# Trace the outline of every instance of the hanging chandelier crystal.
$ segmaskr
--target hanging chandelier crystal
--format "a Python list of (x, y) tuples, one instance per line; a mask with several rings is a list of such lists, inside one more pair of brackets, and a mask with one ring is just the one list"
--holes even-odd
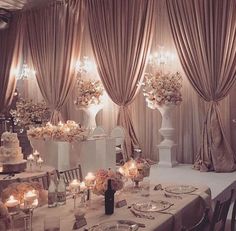
[(36, 76), (34, 75), (36, 74), (35, 70), (29, 68), (27, 64), (25, 62), (22, 66), (21, 72), (20, 73), (17, 77), (17, 79), (28, 79)]

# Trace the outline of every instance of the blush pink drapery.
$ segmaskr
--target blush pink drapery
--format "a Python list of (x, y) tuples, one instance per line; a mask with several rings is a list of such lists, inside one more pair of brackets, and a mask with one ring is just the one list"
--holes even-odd
[(154, 0), (88, 0), (89, 10), (88, 16), (89, 20), (89, 26), (93, 50), (98, 67), (98, 71), (104, 86), (108, 94), (114, 103), (120, 106), (117, 123), (126, 129), (125, 148), (126, 158), (130, 158), (132, 151), (132, 146), (138, 144), (138, 142), (132, 122), (128, 106), (132, 102), (136, 95), (139, 88), (137, 85), (142, 78), (143, 73), (146, 62), (146, 58), (150, 47), (152, 35), (152, 26), (154, 7)]
[(236, 79), (236, 0), (197, 0), (167, 0), (167, 5), (171, 28), (175, 43), (182, 66), (188, 78), (196, 91), (205, 101), (209, 102), (209, 109), (204, 124), (200, 147), (195, 164), (195, 168), (205, 171), (214, 170), (218, 172), (229, 172), (236, 169), (234, 154), (224, 132), (220, 116), (220, 112), (218, 108), (218, 102), (228, 95), (229, 91)]
[(85, 18), (85, 9), (83, 0), (71, 0), (66, 3), (59, 2), (44, 8), (30, 11), (27, 15), (27, 28), (30, 53), (31, 51), (32, 61), (34, 66), (39, 87), (46, 102), (52, 111), (51, 120), (52, 124), (57, 124), (59, 120), (63, 120), (61, 113), (61, 109), (66, 102), (75, 84), (75, 61), (79, 58), (81, 47), (81, 43), (83, 31), (83, 27)]
[(21, 14), (14, 15), (10, 24), (9, 28), (5, 29), (0, 32), (0, 113), (6, 113), (12, 101), (16, 83), (16, 76), (18, 73), (19, 68), (18, 68), (21, 52), (23, 42), (23, 38), (22, 34), (23, 30), (23, 19)]

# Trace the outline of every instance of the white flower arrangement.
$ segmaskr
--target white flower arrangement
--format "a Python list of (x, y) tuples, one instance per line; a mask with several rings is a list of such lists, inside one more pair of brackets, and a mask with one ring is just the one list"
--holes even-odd
[(78, 78), (77, 87), (77, 94), (74, 104), (79, 107), (85, 107), (90, 105), (93, 104), (97, 105), (101, 103), (101, 96), (103, 95), (103, 91), (104, 89), (102, 85), (101, 81), (88, 79), (89, 80), (85, 80), (81, 78)]
[(88, 136), (88, 130), (87, 130), (76, 123), (73, 121), (69, 120), (64, 124), (60, 123), (56, 126), (51, 124), (52, 123), (47, 123), (45, 127), (40, 127), (32, 128), (27, 131), (27, 134), (29, 138), (40, 139), (48, 140), (67, 141), (69, 142), (86, 140)]
[(16, 110), (10, 110), (10, 113), (14, 119), (15, 123), (19, 126), (21, 127), (28, 128), (31, 126), (36, 126), (34, 125), (40, 124), (44, 125), (48, 121), (50, 117), (50, 113), (49, 109), (46, 105), (45, 101), (39, 102), (33, 102), (32, 100), (26, 99), (21, 98), (16, 104)]
[(143, 88), (143, 93), (150, 108), (155, 109), (162, 105), (177, 105), (181, 103), (182, 99), (181, 91), (180, 90), (182, 86), (182, 77), (179, 72), (173, 73), (163, 73), (162, 71), (158, 71), (154, 74), (149, 73), (145, 74), (143, 84), (142, 82)]

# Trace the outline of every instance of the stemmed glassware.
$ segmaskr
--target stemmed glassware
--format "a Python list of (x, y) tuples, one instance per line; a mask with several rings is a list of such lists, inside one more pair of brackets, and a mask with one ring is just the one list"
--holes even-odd
[(80, 183), (79, 180), (75, 179), (73, 180), (72, 180), (69, 186), (69, 188), (73, 196), (74, 202), (74, 211), (76, 208), (76, 199), (79, 192), (80, 187)]
[(25, 223), (25, 230), (29, 230), (32, 231), (33, 212), (33, 211), (38, 205), (38, 192), (35, 190), (31, 190), (33, 191), (29, 191), (25, 193), (24, 194), (24, 203), (22, 208), (21, 208), (23, 212), (27, 215), (24, 219)]

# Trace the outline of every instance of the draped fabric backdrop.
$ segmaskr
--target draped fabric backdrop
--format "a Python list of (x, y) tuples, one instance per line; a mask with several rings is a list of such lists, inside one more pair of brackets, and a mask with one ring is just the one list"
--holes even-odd
[(126, 129), (125, 150), (126, 148), (126, 158), (130, 157), (132, 153), (132, 146), (139, 144), (133, 126), (128, 106), (134, 99), (139, 89), (137, 85), (142, 78), (143, 73), (146, 62), (146, 58), (150, 47), (152, 31), (154, 7), (154, 0), (89, 0), (89, 15), (88, 13), (90, 31), (93, 50), (98, 67), (98, 71), (104, 86), (108, 94), (114, 103), (120, 106), (117, 123)]
[(218, 102), (224, 98), (228, 94), (230, 89), (235, 81), (236, 69), (236, 4), (235, 0), (221, 1), (223, 0), (208, 0), (210, 1), (201, 0), (197, 1), (193, 0), (167, 0), (167, 5), (172, 32), (180, 60), (186, 75), (197, 92), (209, 104), (207, 114), (202, 133), (202, 139), (196, 162), (195, 167), (203, 171), (212, 170), (219, 172), (225, 172), (232, 171), (236, 169), (234, 154), (226, 137), (223, 127), (218, 106)]
[(18, 74), (20, 61), (21, 52), (22, 50), (23, 38), (22, 33), (23, 35), (24, 27), (23, 18), (21, 14), (17, 14), (19, 15), (14, 15), (13, 19), (10, 24), (9, 28), (1, 30), (0, 35), (0, 93), (0, 113), (7, 112), (11, 103), (15, 89), (16, 79), (16, 75)]
[(38, 10), (33, 10), (27, 14), (27, 28), (29, 44), (29, 48), (31, 52), (32, 60), (36, 73), (37, 80), (42, 94), (46, 102), (52, 111), (51, 122), (57, 124), (59, 120), (63, 120), (61, 113), (61, 109), (66, 102), (75, 84), (75, 62), (79, 57), (80, 53), (84, 22), (86, 14), (84, 6), (85, 2), (82, 0), (71, 0), (66, 3), (56, 2), (53, 6), (49, 6)]

